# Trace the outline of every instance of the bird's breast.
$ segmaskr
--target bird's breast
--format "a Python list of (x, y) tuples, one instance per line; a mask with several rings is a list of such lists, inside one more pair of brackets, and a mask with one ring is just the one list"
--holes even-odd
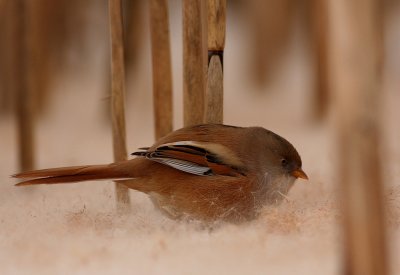
[(163, 213), (172, 218), (178, 219), (187, 217), (207, 221), (222, 220), (238, 222), (255, 218), (256, 213), (256, 209), (258, 209), (255, 192), (252, 182), (247, 177), (211, 176), (204, 177), (188, 175), (183, 178), (173, 178), (173, 184), (166, 184), (169, 188), (155, 188), (148, 194), (156, 207), (160, 209)]

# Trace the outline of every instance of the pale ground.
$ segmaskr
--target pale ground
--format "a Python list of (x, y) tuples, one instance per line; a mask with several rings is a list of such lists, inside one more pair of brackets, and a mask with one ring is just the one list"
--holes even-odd
[[(115, 211), (113, 187), (112, 182), (90, 182), (72, 185), (42, 186), (35, 188), (15, 188), (9, 175), (17, 172), (15, 122), (12, 118), (0, 119), (0, 274), (339, 274), (341, 269), (340, 203), (336, 198), (337, 177), (335, 171), (334, 129), (330, 122), (323, 126), (314, 124), (309, 120), (311, 72), (305, 61), (308, 56), (301, 50), (292, 50), (287, 61), (280, 69), (275, 81), (262, 91), (256, 90), (241, 72), (246, 69), (245, 56), (240, 54), (245, 52), (238, 39), (246, 39), (233, 31), (229, 31), (225, 58), (225, 123), (245, 126), (259, 125), (277, 132), (293, 143), (303, 158), (304, 169), (310, 177), (310, 182), (298, 181), (289, 194), (289, 200), (278, 207), (265, 209), (260, 219), (244, 226), (222, 225), (211, 231), (202, 229), (198, 224), (172, 221), (164, 217), (155, 210), (145, 195), (131, 191), (132, 204), (130, 214), (120, 216)], [(66, 69), (64, 78), (54, 83), (54, 99), (47, 116), (37, 125), (37, 168), (111, 162), (111, 136), (103, 115), (104, 96), (103, 63), (105, 57), (95, 51), (88, 53), (91, 64), (83, 66), (71, 55), (71, 69)], [(399, 63), (388, 61), (390, 72), (386, 77), (384, 111), (385, 130), (384, 151), (385, 200), (388, 210), (389, 248), (392, 253), (391, 274), (400, 274), (400, 265), (397, 261), (400, 250), (400, 189), (399, 185), (400, 131), (395, 119), (400, 117), (400, 111), (396, 104), (400, 100), (399, 83), (395, 72), (399, 72)], [(128, 151), (153, 143), (151, 88), (149, 54), (143, 54), (141, 69), (129, 82), (130, 96), (127, 103)], [(175, 128), (181, 127), (181, 41), (177, 39), (173, 46), (175, 103)], [(180, 37), (179, 16), (171, 21), (175, 29), (174, 37)], [(304, 50), (304, 40), (294, 36), (293, 44)], [(232, 21), (231, 25), (240, 35), (240, 31)]]

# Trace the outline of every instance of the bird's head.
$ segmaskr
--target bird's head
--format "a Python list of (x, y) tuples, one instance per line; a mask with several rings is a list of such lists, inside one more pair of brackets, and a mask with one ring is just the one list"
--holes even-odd
[(308, 176), (302, 169), (302, 161), (300, 156), (297, 151), (292, 144), (282, 137), (270, 131), (260, 127), (255, 127), (258, 142), (262, 143), (259, 148), (264, 151), (259, 152), (261, 159), (261, 165), (265, 167), (265, 171), (276, 175), (290, 177), (295, 179), (299, 178), (303, 179), (308, 180)]

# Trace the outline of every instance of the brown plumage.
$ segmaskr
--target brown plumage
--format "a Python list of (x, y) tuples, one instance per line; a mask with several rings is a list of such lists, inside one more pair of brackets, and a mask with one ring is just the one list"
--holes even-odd
[(256, 217), (261, 207), (267, 204), (280, 202), (288, 192), (296, 178), (308, 178), (301, 168), (301, 160), (296, 150), (288, 141), (268, 130), (258, 127), (245, 128), (215, 124), (188, 127), (177, 130), (162, 138), (151, 147), (134, 153), (135, 159), (103, 165), (90, 165), (48, 169), (19, 173), (13, 177), (27, 179), (16, 186), (40, 184), (53, 184), (105, 179), (120, 180), (130, 188), (148, 194), (156, 206), (169, 216), (175, 218), (188, 217), (208, 221), (213, 221), (219, 219), (235, 222), (250, 220)]

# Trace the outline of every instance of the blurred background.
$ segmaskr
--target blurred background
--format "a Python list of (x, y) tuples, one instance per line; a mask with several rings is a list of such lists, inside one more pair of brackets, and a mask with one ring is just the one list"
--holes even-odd
[[(130, 190), (132, 203), (129, 215), (115, 216), (113, 186), (111, 182), (89, 182), (75, 185), (45, 186), (22, 189), (13, 187), (15, 181), (8, 176), (18, 171), (18, 136), (16, 115), (21, 72), (16, 53), (21, 37), (19, 19), (25, 24), (27, 54), (22, 67), (30, 69), (26, 82), (33, 99), (35, 168), (40, 168), (112, 162), (112, 147), (110, 119), (110, 45), (107, 1), (89, 0), (42, 0), (26, 1), (23, 11), (16, 1), (0, 0), (0, 269), (1, 274), (127, 273), (170, 274), (244, 274), (337, 274), (341, 272), (340, 246), (341, 235), (338, 226), (341, 219), (338, 209), (341, 201), (337, 198), (336, 151), (334, 119), (335, 113), (325, 71), (329, 46), (325, 52), (319, 48), (329, 41), (330, 18), (321, 12), (317, 0), (303, 0), (227, 1), (227, 28), (224, 58), (224, 123), (241, 126), (262, 126), (283, 136), (295, 146), (302, 157), (304, 169), (311, 179), (309, 183), (297, 182), (283, 205), (265, 210), (259, 221), (238, 227), (227, 225), (208, 233), (197, 224), (175, 222), (161, 216), (153, 207), (145, 195)], [(394, 260), (400, 251), (400, 189), (398, 180), (400, 176), (400, 130), (398, 126), (400, 94), (400, 53), (400, 1), (386, 0), (382, 3), (384, 53), (381, 128), (384, 165), (385, 201), (392, 259), (390, 267), (392, 274), (400, 273), (400, 264)], [(154, 142), (149, 14), (148, 2), (143, 0), (124, 0), (125, 35), (127, 145), (129, 153)], [(182, 2), (169, 0), (170, 34), (173, 78), (174, 130), (183, 126), (182, 111)]]

